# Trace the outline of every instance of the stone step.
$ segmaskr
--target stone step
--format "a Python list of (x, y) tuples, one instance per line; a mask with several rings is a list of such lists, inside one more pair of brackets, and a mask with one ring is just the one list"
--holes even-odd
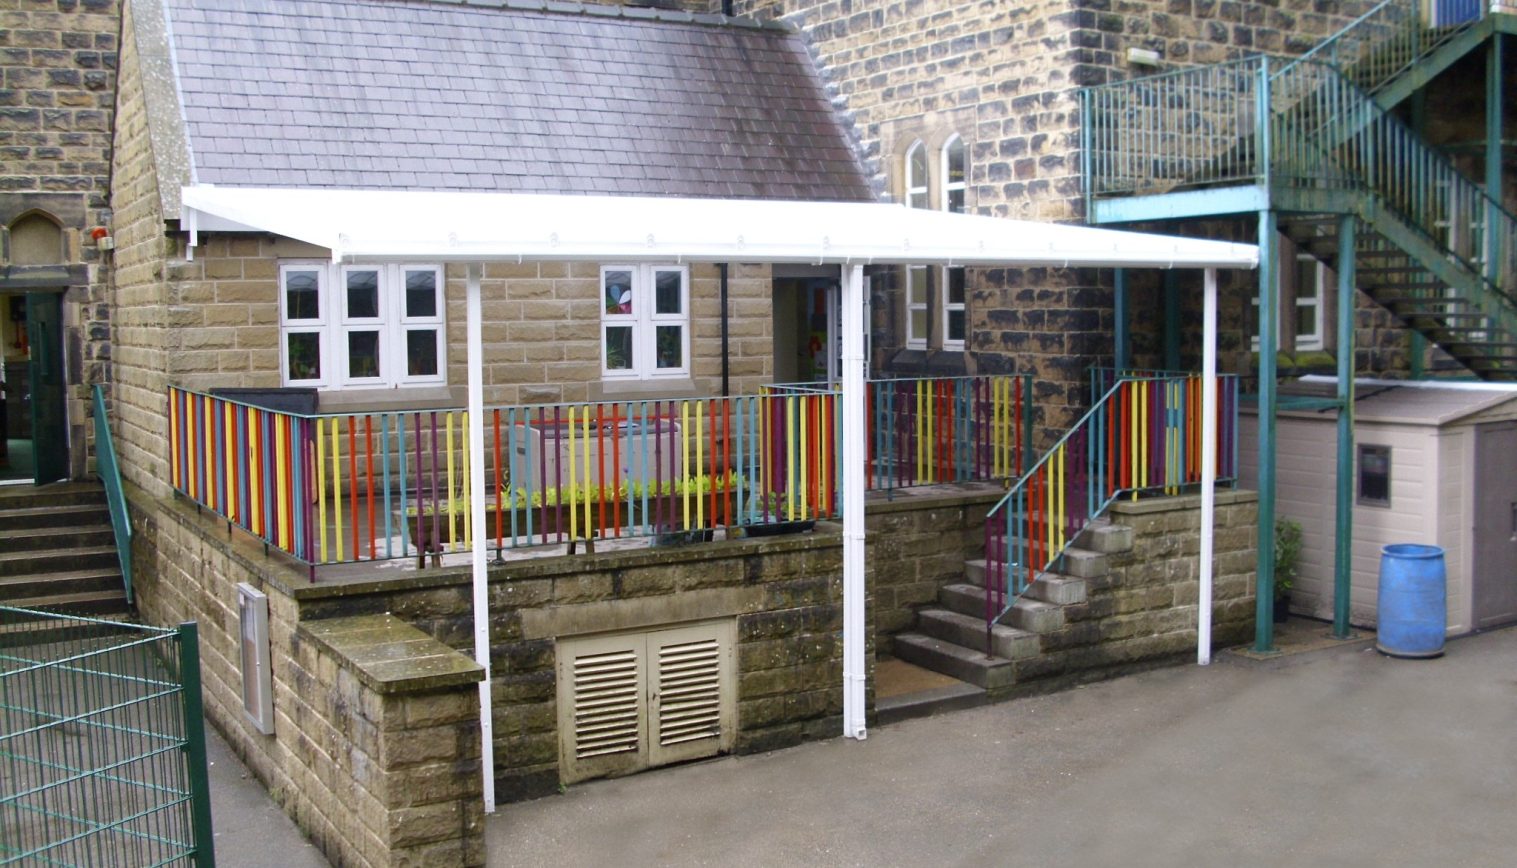
[(64, 527), (110, 524), (109, 508), (103, 503), (55, 506), (37, 506), (0, 510), (0, 531), (17, 530), (37, 528)]
[(1102, 554), (1113, 554), (1131, 551), (1133, 544), (1133, 528), (1126, 525), (1114, 524), (1104, 519), (1099, 519), (1086, 527), (1076, 539), (1076, 546), (1082, 549)]
[(43, 597), (55, 594), (77, 593), (123, 589), (124, 583), (119, 568), (115, 565), (108, 568), (0, 577), (0, 604), (15, 605), (11, 601), (17, 599)]
[(893, 637), (893, 653), (898, 658), (930, 670), (950, 676), (988, 690), (1009, 686), (1016, 680), (1013, 660), (997, 657), (988, 657), (981, 651), (977, 651), (940, 639), (918, 633), (903, 633)]
[[(984, 650), (986, 637), (984, 616), (975, 617), (941, 608), (927, 608), (919, 611), (917, 617), (917, 632), (968, 648)], [(991, 652), (996, 656), (1014, 660), (1035, 656), (1040, 652), (1040, 643), (1036, 634), (997, 623), (991, 630)]]
[(914, 718), (929, 716), (941, 712), (965, 709), (986, 705), (988, 697), (984, 689), (966, 682), (958, 682), (954, 684), (922, 691), (877, 699), (875, 705), (875, 720), (879, 726)]
[[(1056, 573), (1042, 573), (1025, 592), (1026, 597), (1058, 605), (1064, 605), (1085, 602), (1087, 595), (1087, 579), (1064, 576)], [(986, 586), (987, 564), (983, 559), (965, 561), (965, 577), (967, 583), (982, 588)]]
[(114, 544), (114, 535), (110, 524), (81, 526), (28, 528), (22, 529), (0, 530), (0, 552), (15, 552), (76, 547), (96, 547)]
[(105, 569), (118, 564), (115, 545), (89, 547), (45, 549), (0, 553), (0, 577), (11, 576), (23, 576), (67, 572), (77, 570)]
[[(1059, 629), (1065, 624), (1062, 607), (1024, 597), (1016, 600), (1009, 612), (999, 622), (1031, 633), (1044, 633)], [(939, 602), (944, 608), (972, 617), (984, 618), (986, 602), (986, 591), (982, 588), (966, 584), (950, 584), (940, 589)]]
[(40, 610), (70, 614), (95, 616), (125, 614), (129, 609), (123, 588), (112, 590), (59, 594), (10, 600), (4, 604), (18, 608)]
[(103, 506), (106, 502), (104, 486), (97, 482), (61, 482), (42, 486), (20, 485), (0, 486), (0, 512), (18, 509), (26, 509), (97, 504)]

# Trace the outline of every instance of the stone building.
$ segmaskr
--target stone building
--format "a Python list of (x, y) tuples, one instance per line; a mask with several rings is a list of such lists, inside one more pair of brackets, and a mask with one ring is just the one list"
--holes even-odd
[(117, 0), (17, 1), (0, 6), (0, 236), (0, 378), (5, 384), (0, 402), (0, 479), (45, 482), (83, 476), (89, 465), (89, 385), (108, 381), (110, 371), (109, 272), (100, 255), (109, 245), (109, 190), (119, 19)]

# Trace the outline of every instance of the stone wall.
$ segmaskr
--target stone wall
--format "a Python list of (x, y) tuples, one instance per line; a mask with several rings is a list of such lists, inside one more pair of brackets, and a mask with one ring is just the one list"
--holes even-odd
[[(186, 504), (157, 500), (132, 486), (128, 491), (134, 525), (134, 590), (143, 619), (163, 626), (193, 619), (199, 624), (205, 714), (280, 805), (336, 866), (479, 865), (484, 863), (477, 689), (482, 668), (403, 623), (380, 625), (354, 618), (305, 625), (297, 602), (278, 588), (287, 567), (263, 557), (261, 547), (240, 534), (232, 537)], [(237, 583), (246, 582), (268, 593), (274, 720), (274, 735), (261, 735), (242, 710)], [(426, 661), (427, 675), (398, 670), (407, 656), (395, 653), (400, 648)]]
[[(106, 271), (91, 230), (112, 225), (109, 201), (112, 119), (116, 85), (118, 0), (8, 0), (0, 3), (0, 227), (7, 229), (29, 214), (39, 214), (62, 230), (61, 253), (39, 260), (14, 248), (6, 237), (4, 266), (62, 265), (61, 276), (27, 288), (64, 289), (65, 373), (72, 477), (85, 475), (93, 430), (89, 421), (90, 385), (108, 380), (111, 355)], [(10, 268), (0, 280), (0, 286), (21, 289), (30, 277), (23, 268)], [(0, 347), (0, 355), (11, 355), (13, 347)]]

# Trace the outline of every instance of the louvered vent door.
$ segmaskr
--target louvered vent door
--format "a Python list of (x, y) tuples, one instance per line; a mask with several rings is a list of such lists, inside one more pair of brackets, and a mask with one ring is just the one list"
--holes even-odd
[(633, 771), (646, 765), (646, 635), (635, 635), (582, 639), (561, 643), (558, 655), (558, 693), (561, 779), (564, 783)]
[(731, 748), (733, 737), (733, 674), (734, 622), (727, 621), (648, 633), (650, 732), (649, 760), (654, 765), (708, 756)]

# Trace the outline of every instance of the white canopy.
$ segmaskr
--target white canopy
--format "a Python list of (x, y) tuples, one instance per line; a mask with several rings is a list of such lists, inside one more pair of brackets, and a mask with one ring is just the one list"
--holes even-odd
[(225, 188), (195, 186), (183, 188), (184, 228), (192, 231), (261, 231), (301, 240), (329, 249), (336, 260), (525, 261), (560, 260), (1010, 266), (1254, 268), (1259, 260), (1256, 246), (1250, 245), (922, 210), (881, 203), (865, 203), (278, 188)]
[[(265, 231), (330, 249), (334, 261), (418, 261), (469, 263), (466, 295), (471, 466), (475, 475), (470, 508), (477, 527), (485, 523), (481, 307), (481, 263), (502, 260), (519, 261), (812, 263), (839, 265), (842, 287), (842, 453), (865, 454), (864, 264), (1205, 268), (1203, 438), (1215, 440), (1215, 268), (1257, 268), (1256, 246), (912, 209), (890, 204), (793, 201), (206, 187), (183, 188), (183, 224), (194, 245), (198, 231)], [(843, 482), (844, 734), (865, 737), (864, 578), (863, 465), (845, 461)], [(1213, 450), (1203, 450), (1203, 508), (1198, 656), (1201, 663), (1209, 661)], [(474, 618), (476, 657), (487, 673), (480, 686), (484, 802), (494, 812), (489, 618)], [(487, 611), (486, 534), (476, 534), (473, 551), (475, 613)]]

